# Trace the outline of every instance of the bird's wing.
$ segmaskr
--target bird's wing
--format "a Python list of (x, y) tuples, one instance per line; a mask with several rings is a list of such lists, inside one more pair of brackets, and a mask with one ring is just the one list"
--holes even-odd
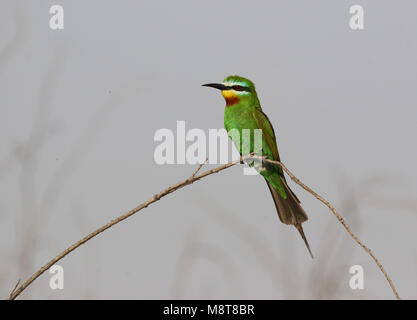
[(253, 115), (257, 124), (260, 129), (262, 129), (262, 134), (265, 139), (265, 140), (273, 155), (274, 159), (271, 160), (275, 160), (279, 161), (280, 159), (277, 147), (276, 138), (274, 130), (268, 118), (263, 112), (263, 111), (259, 109), (255, 109), (253, 112)]
[[(291, 224), (295, 226), (301, 235), (312, 257), (313, 257), (310, 247), (301, 225), (309, 218), (301, 206), (300, 201), (289, 187), (287, 183), (281, 166), (277, 165), (279, 172), (279, 179), (284, 189), (284, 197), (281, 193), (280, 190), (275, 188), (267, 178), (267, 183), (273, 198), (280, 220), (286, 224)], [(276, 140), (275, 132), (267, 116), (259, 109), (255, 109), (253, 115), (258, 127), (262, 130), (262, 134), (265, 139), (266, 143), (272, 152), (274, 160), (280, 161)]]
[[(271, 150), (275, 160), (280, 161), (279, 153), (278, 152), (275, 133), (273, 128), (268, 118), (265, 113), (258, 109), (254, 110), (253, 115), (259, 128), (262, 129), (262, 134), (264, 137), (267, 144)], [(277, 165), (278, 171), (281, 178), (281, 182), (285, 185), (287, 185), (286, 179), (283, 171), (282, 167)], [(298, 202), (301, 202), (298, 198), (290, 188), (289, 190)]]

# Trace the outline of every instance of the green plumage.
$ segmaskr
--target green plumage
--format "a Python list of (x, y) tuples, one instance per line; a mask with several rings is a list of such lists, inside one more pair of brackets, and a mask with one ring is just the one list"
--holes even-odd
[[(224, 113), (224, 125), (230, 137), (235, 145), (238, 149), (241, 155), (246, 155), (254, 152), (258, 154), (260, 153), (269, 159), (279, 161), (280, 159), (277, 147), (275, 132), (268, 118), (263, 112), (253, 83), (248, 79), (238, 76), (230, 76), (223, 80), (223, 84), (208, 84), (204, 86), (213, 87), (222, 90), (222, 93), (226, 100), (226, 107)], [(303, 231), (301, 224), (308, 219), (298, 199), (288, 186), (282, 169), (279, 165), (273, 164), (264, 164), (263, 168), (258, 166), (254, 166), (258, 171), (266, 180), (271, 193), (280, 219), (283, 223), (293, 225), (297, 228), (305, 242), (306, 245), (311, 255), (311, 251)], [(255, 150), (254, 135), (256, 129), (262, 129), (262, 150)], [(245, 130), (250, 132), (250, 139), (245, 139), (243, 131)]]
[[(247, 98), (241, 98), (237, 104), (225, 108), (224, 117), (224, 121), (225, 129), (229, 132), (236, 128), (239, 132), (238, 140), (231, 136), (231, 138), (241, 155), (245, 155), (250, 153), (255, 152), (254, 139), (254, 129), (262, 129), (262, 156), (266, 156), (272, 160), (280, 160), (278, 152), (274, 130), (267, 117), (262, 111), (253, 85), (252, 83), (253, 94), (249, 94)], [(280, 177), (284, 177), (281, 166), (269, 164), (265, 170), (261, 170), (260, 174), (264, 176), (280, 194), (284, 198), (288, 198)], [(250, 139), (245, 139), (244, 143), (250, 143), (250, 148), (245, 148), (242, 142), (243, 133), (243, 129), (250, 129)]]

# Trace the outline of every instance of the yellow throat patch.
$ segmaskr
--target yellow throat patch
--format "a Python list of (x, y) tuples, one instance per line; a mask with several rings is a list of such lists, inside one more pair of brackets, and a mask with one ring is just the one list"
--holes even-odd
[(230, 99), (237, 98), (237, 97), (236, 93), (232, 90), (224, 90), (223, 89), (222, 94), (225, 99)]
[(224, 90), (223, 89), (222, 94), (226, 101), (226, 106), (228, 107), (238, 103), (239, 102), (239, 98), (236, 93), (232, 90)]

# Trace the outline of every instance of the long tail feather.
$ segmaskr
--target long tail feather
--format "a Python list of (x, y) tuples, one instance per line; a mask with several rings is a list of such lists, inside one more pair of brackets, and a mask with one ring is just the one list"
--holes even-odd
[(284, 187), (287, 197), (285, 200), (274, 187), (267, 181), (268, 186), (274, 201), (278, 215), (282, 223), (295, 226), (299, 232), (312, 258), (314, 258), (308, 242), (302, 227), (302, 223), (309, 219), (308, 217), (303, 208), (302, 208), (298, 199), (289, 187), (284, 179), (282, 179), (282, 183)]
[(296, 225), (295, 226), (299, 232), (301, 236), (304, 241), (307, 248), (312, 258), (314, 258), (313, 254), (312, 253), (311, 249), (304, 233), (301, 223)]

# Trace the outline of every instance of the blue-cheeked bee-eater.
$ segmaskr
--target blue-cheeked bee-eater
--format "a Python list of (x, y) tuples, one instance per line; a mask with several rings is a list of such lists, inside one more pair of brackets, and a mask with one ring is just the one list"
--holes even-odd
[[(262, 110), (253, 82), (245, 78), (238, 76), (229, 76), (221, 83), (214, 83), (204, 84), (203, 86), (215, 88), (220, 90), (226, 102), (224, 114), (224, 126), (233, 142), (242, 156), (248, 155), (256, 151), (253, 139), (249, 142), (249, 148), (243, 148), (243, 144), (241, 139), (243, 130), (249, 130), (251, 137), (255, 136), (254, 132), (257, 128), (262, 130), (262, 157), (273, 160), (280, 161), (277, 145), (275, 132), (267, 116)], [(312, 253), (302, 227), (302, 223), (308, 220), (308, 216), (300, 205), (300, 201), (287, 184), (282, 167), (276, 164), (266, 163), (261, 167), (254, 167), (265, 179), (273, 198), (278, 215), (282, 223), (295, 226), (301, 235), (312, 257)], [(239, 135), (230, 135), (231, 130), (237, 130)]]

